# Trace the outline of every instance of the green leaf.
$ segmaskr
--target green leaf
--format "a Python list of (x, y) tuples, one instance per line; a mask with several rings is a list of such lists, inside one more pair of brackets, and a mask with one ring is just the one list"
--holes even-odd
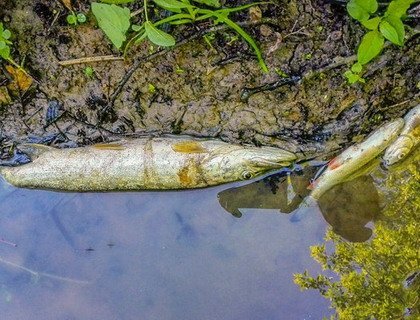
[(219, 7), (222, 5), (220, 4), (219, 0), (192, 0), (195, 2), (209, 6), (218, 8)]
[(187, 4), (180, 1), (174, 0), (153, 0), (157, 5), (169, 11), (177, 13), (181, 13), (181, 10), (184, 8), (192, 8), (192, 6)]
[(128, 8), (124, 8), (114, 5), (102, 4), (94, 2), (91, 7), (92, 7), (92, 11), (96, 18), (99, 26), (117, 48), (120, 49), (123, 43), (126, 39), (125, 35), (130, 26), (130, 11)]
[(348, 2), (346, 7), (348, 12), (351, 17), (359, 21), (363, 21), (368, 20), (370, 15), (369, 14), (365, 9), (357, 4), (356, 1), (352, 0), (353, 1)]
[(385, 38), (395, 44), (398, 45), (402, 46), (402, 43), (400, 42), (398, 34), (395, 28), (388, 22), (384, 20), (380, 23), (379, 28), (380, 31)]
[(358, 62), (357, 62), (351, 67), (351, 71), (354, 73), (360, 73), (362, 70), (362, 65)]
[(358, 61), (362, 65), (367, 63), (379, 54), (383, 47), (384, 42), (384, 38), (379, 31), (370, 31), (363, 37), (357, 53)]
[(371, 14), (376, 12), (378, 8), (378, 4), (376, 0), (355, 0), (356, 3), (360, 6), (364, 8), (367, 12)]
[(150, 21), (146, 21), (144, 25), (145, 27), (145, 32), (150, 41), (157, 45), (162, 46), (172, 46), (175, 44), (175, 40), (170, 34), (166, 33), (163, 31), (156, 28)]
[(143, 27), (144, 26), (140, 25), (132, 24), (131, 27), (132, 30), (137, 32), (141, 30)]
[(361, 20), (362, 25), (366, 27), (367, 29), (372, 30), (377, 30), (379, 24), (381, 20), (381, 18), (380, 17), (376, 17), (368, 20), (362, 21)]
[(406, 14), (406, 12), (412, 3), (414, 3), (414, 0), (395, 0), (391, 2), (390, 3), (385, 13), (385, 16), (389, 16), (389, 15), (393, 16), (397, 18), (400, 18)]
[[(2, 58), (7, 60), (10, 59), (10, 47), (6, 45), (0, 48), (0, 57), (2, 57)], [(5, 42), (0, 42), (0, 43), (4, 43)]]
[(71, 14), (67, 16), (66, 19), (67, 23), (71, 25), (76, 25), (77, 23), (77, 17), (73, 14)]
[(82, 23), (86, 22), (87, 18), (86, 18), (85, 14), (81, 13), (78, 13), (77, 16), (77, 21), (80, 23)]
[(399, 18), (392, 16), (387, 16), (384, 20), (388, 22), (394, 28), (398, 35), (398, 39), (401, 44), (401, 46), (404, 42), (405, 32), (404, 25), (400, 18)]
[(134, 1), (135, 0), (100, 0), (101, 2), (109, 4), (121, 4), (130, 3)]
[(6, 29), (6, 31), (5, 29), (2, 33), (2, 37), (5, 39), (9, 39), (11, 37), (11, 33), (10, 31)]

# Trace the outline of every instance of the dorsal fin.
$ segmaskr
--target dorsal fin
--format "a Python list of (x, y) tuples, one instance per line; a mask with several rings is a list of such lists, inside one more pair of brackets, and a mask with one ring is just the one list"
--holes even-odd
[(32, 160), (33, 160), (38, 157), (42, 154), (49, 151), (55, 150), (55, 148), (50, 146), (48, 146), (41, 144), (24, 143), (18, 145), (18, 149), (29, 156)]

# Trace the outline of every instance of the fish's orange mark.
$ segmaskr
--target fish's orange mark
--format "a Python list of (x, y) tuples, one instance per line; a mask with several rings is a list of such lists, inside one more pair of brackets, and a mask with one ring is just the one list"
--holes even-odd
[(92, 146), (95, 148), (101, 150), (124, 150), (125, 148), (124, 146), (118, 143), (99, 143)]
[(204, 153), (208, 151), (198, 142), (194, 141), (182, 141), (184, 142), (179, 142), (172, 145), (172, 149), (176, 152), (183, 153)]
[(336, 157), (334, 158), (328, 162), (327, 167), (328, 165), (328, 168), (332, 170), (338, 168), (341, 164), (338, 158), (339, 157)]

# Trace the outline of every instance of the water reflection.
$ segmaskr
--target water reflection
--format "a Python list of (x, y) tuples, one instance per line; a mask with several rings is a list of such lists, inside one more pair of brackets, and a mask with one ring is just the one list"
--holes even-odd
[[(249, 211), (239, 220), (226, 213), (217, 200), (217, 194), (223, 192), (226, 186), (193, 191), (169, 192), (109, 193), (105, 194), (89, 193), (81, 194), (5, 188), (2, 184), (0, 194), (0, 237), (19, 246), (0, 243), (0, 307), (4, 319), (140, 319), (283, 319), (286, 313), (289, 319), (319, 319), (329, 314), (328, 303), (314, 292), (301, 292), (293, 282), (292, 274), (306, 268), (314, 272), (322, 272), (309, 255), (308, 247), (321, 241), (327, 225), (319, 215), (311, 215), (299, 224), (292, 224), (286, 215), (263, 215)], [(240, 187), (241, 183), (228, 186)]]
[[(379, 196), (371, 176), (361, 176), (351, 181), (336, 185), (322, 196), (318, 202), (319, 208), (308, 208), (312, 212), (318, 209), (329, 224), (333, 227), (333, 231), (349, 241), (356, 242), (362, 242), (368, 240), (372, 233), (370, 228), (365, 227), (367, 223), (371, 221), (380, 213)], [(282, 213), (290, 213), (298, 209), (303, 199), (309, 194), (308, 185), (317, 169), (309, 167), (302, 171), (293, 172), (291, 178), (296, 195), (292, 202), (288, 204), (287, 197), (287, 172), (283, 171), (244, 186), (227, 189), (218, 194), (219, 202), (223, 208), (236, 217), (242, 217), (241, 210), (256, 209), (277, 209)]]

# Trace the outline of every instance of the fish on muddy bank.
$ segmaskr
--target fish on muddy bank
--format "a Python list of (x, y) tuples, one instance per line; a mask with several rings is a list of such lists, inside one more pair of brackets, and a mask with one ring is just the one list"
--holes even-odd
[(0, 167), (0, 175), (9, 183), (17, 187), (75, 191), (161, 190), (198, 188), (210, 186), (243, 179), (249, 179), (266, 171), (287, 166), (297, 160), (297, 156), (293, 153), (279, 148), (246, 146), (231, 144), (215, 139), (204, 139), (182, 136), (165, 136), (161, 137), (149, 137), (126, 140), (116, 143), (99, 144), (80, 148), (58, 149), (42, 145), (33, 144), (21, 145), (20, 149), (31, 156), (32, 162), (21, 166), (13, 167)]
[(410, 152), (416, 148), (420, 141), (420, 105), (418, 105), (408, 112), (404, 117), (405, 124), (398, 138), (387, 148), (383, 157), (383, 161), (386, 166), (390, 166), (404, 159)]
[(350, 180), (363, 170), (365, 166), (383, 152), (398, 136), (404, 125), (404, 120), (400, 118), (384, 125), (371, 134), (367, 139), (360, 143), (350, 147), (328, 163), (327, 167), (321, 175), (316, 180), (311, 183), (312, 190), (309, 196), (312, 200), (317, 200), (327, 191), (335, 185)]

